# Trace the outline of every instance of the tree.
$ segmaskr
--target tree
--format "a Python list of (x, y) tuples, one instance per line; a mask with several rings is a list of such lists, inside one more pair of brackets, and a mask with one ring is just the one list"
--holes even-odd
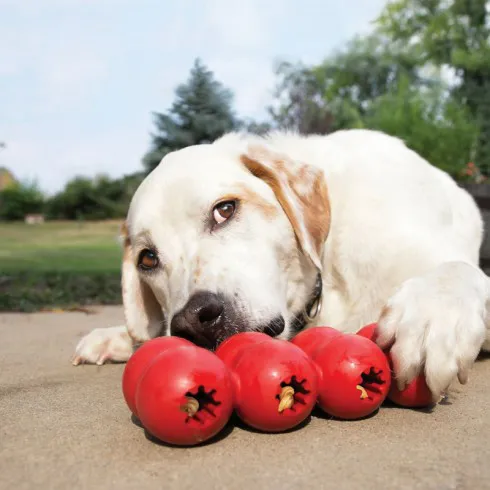
[(276, 94), (275, 106), (270, 110), (278, 127), (296, 130), (303, 134), (314, 133), (325, 134), (339, 129), (354, 128), (367, 128), (380, 130), (402, 139), (411, 148), (417, 151), (433, 164), (457, 177), (474, 153), (474, 146), (478, 130), (471, 113), (452, 93), (452, 88), (441, 75), (441, 69), (433, 64), (419, 63), (418, 54), (394, 43), (390, 43), (383, 33), (375, 33), (363, 38), (355, 38), (342, 50), (325, 59), (322, 63), (314, 66), (307, 66), (284, 63), (277, 69), (280, 77)]
[(46, 207), (49, 219), (78, 219), (95, 220), (120, 218), (125, 216), (132, 196), (143, 178), (142, 174), (137, 173), (117, 179), (112, 179), (105, 175), (98, 175), (92, 179), (84, 177), (77, 177), (68, 182), (63, 190), (48, 200)]
[(266, 121), (260, 122), (250, 119), (242, 121), (237, 129), (241, 129), (248, 133), (257, 135), (261, 136), (265, 135), (270, 132), (273, 128), (272, 124)]
[(278, 128), (297, 132), (301, 134), (326, 134), (332, 130), (333, 116), (323, 96), (324, 88), (322, 81), (317, 78), (314, 69), (300, 64), (294, 64), (287, 62), (281, 62), (276, 69), (276, 75), (279, 79), (275, 92), (275, 100), (268, 110), (275, 124)]
[(366, 127), (383, 131), (400, 138), (412, 149), (418, 152), (434, 165), (446, 171), (454, 177), (459, 177), (472, 154), (475, 139), (478, 129), (467, 109), (463, 105), (459, 104), (449, 95), (447, 87), (441, 79), (439, 84), (426, 89), (414, 87), (407, 79), (402, 81), (395, 89), (375, 99), (364, 119)]
[(369, 109), (370, 104), (379, 97), (397, 88), (402, 79), (414, 87), (425, 86), (431, 83), (430, 79), (421, 76), (414, 59), (410, 54), (406, 54), (390, 45), (386, 39), (376, 33), (363, 37), (357, 36), (347, 43), (346, 47), (327, 59), (315, 69), (318, 79), (322, 80), (325, 88), (324, 98), (328, 100), (335, 100), (340, 99), (349, 103), (362, 117)]
[(455, 77), (452, 90), (452, 94), (456, 99), (466, 105), (479, 127), (476, 151), (477, 164), (486, 174), (490, 175), (490, 7), (488, 0), (397, 0), (387, 5), (378, 21), (378, 29), (385, 35), (389, 37), (392, 43), (416, 60), (419, 66), (431, 64), (450, 69)]
[(156, 133), (152, 134), (152, 149), (144, 156), (143, 163), (147, 172), (153, 170), (167, 153), (192, 145), (210, 143), (228, 131), (238, 129), (240, 125), (234, 114), (231, 106), (233, 97), (231, 92), (214, 79), (213, 73), (205, 67), (198, 58), (192, 68), (188, 80), (177, 87), (175, 100), (167, 113), (154, 113)]
[(393, 49), (387, 44), (386, 39), (376, 34), (365, 37), (356, 37), (350, 41), (344, 49), (328, 57), (318, 65), (308, 67), (285, 62), (279, 65), (276, 73), (279, 77), (275, 95), (275, 104), (269, 109), (273, 119), (279, 127), (292, 129), (305, 134), (312, 133), (325, 134), (339, 129), (348, 128), (363, 127), (363, 118), (376, 98), (396, 88), (402, 78), (408, 79), (413, 86), (429, 85), (431, 81), (421, 76), (412, 57)]
[(0, 191), (10, 186), (15, 185), (17, 181), (11, 171), (4, 167), (0, 167)]
[(39, 213), (43, 212), (44, 198), (41, 192), (35, 183), (14, 183), (0, 191), (0, 219), (7, 220), (23, 220), (26, 214)]
[(100, 218), (104, 217), (99, 202), (99, 197), (96, 193), (91, 179), (83, 177), (76, 177), (67, 183), (64, 189), (50, 199), (47, 204), (47, 213), (49, 218), (56, 219), (66, 219), (71, 220), (85, 218)]

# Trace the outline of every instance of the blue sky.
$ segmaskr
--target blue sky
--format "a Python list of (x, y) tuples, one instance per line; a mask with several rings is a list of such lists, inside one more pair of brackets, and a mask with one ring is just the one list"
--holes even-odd
[(0, 0), (0, 141), (5, 141), (8, 147), (0, 152), (0, 166), (8, 166), (20, 179), (36, 179), (42, 189), (50, 193), (57, 191), (73, 176), (105, 173), (115, 177), (141, 169), (141, 158), (149, 146), (153, 111), (163, 112), (172, 104), (175, 87), (186, 79), (194, 59), (199, 56), (221, 82), (235, 92), (235, 110), (241, 116), (262, 118), (274, 85), (273, 65), (275, 61), (282, 59), (312, 63), (318, 62), (354, 35), (370, 30), (372, 21), (386, 4), (386, 0), (240, 0)]

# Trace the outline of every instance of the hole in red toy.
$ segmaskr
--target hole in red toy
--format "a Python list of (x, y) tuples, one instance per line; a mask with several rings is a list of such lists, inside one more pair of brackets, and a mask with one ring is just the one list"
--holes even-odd
[(185, 395), (187, 399), (186, 403), (181, 408), (182, 411), (186, 412), (188, 416), (185, 421), (187, 424), (191, 418), (201, 423), (205, 422), (199, 417), (199, 412), (204, 411), (210, 414), (210, 416), (217, 417), (211, 407), (221, 405), (220, 401), (215, 400), (216, 389), (213, 389), (207, 392), (203, 385), (200, 385), (195, 393), (188, 391)]
[(299, 381), (295, 375), (293, 375), (288, 383), (284, 381), (279, 384), (282, 389), (280, 394), (276, 395), (276, 398), (279, 402), (278, 412), (282, 413), (287, 408), (295, 412), (294, 404), (298, 403), (305, 406), (305, 401), (301, 395), (306, 395), (310, 393), (310, 391), (306, 389), (305, 384), (307, 382), (306, 378)]
[(361, 393), (359, 398), (363, 399), (367, 398), (371, 400), (373, 399), (369, 394), (369, 392), (373, 392), (377, 394), (381, 394), (383, 392), (375, 385), (381, 385), (385, 384), (385, 380), (383, 380), (381, 376), (384, 372), (382, 370), (376, 371), (374, 367), (371, 367), (367, 373), (365, 372), (361, 373), (361, 377), (362, 381), (357, 387)]

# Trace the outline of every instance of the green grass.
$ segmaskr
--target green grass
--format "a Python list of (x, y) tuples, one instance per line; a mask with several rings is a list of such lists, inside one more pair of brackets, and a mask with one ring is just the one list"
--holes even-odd
[(22, 223), (0, 223), (0, 272), (38, 271), (101, 272), (120, 272), (121, 249), (118, 239), (120, 227), (120, 222), (113, 221), (101, 222), (64, 222), (50, 222), (40, 225), (26, 225)]
[(0, 311), (32, 311), (43, 308), (72, 306), (91, 304), (109, 304), (120, 303), (120, 283), (121, 247), (118, 241), (120, 226), (120, 222), (114, 221), (104, 222), (50, 222), (40, 225), (26, 225), (22, 223), (0, 223)]

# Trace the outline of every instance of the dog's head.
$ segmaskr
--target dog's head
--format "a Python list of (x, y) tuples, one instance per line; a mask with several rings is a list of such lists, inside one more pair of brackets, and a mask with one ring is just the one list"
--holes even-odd
[(304, 325), (306, 320), (318, 306), (321, 287), (318, 280), (321, 269), (321, 255), (330, 226), (330, 211), (327, 190), (322, 171), (303, 162), (297, 162), (267, 147), (265, 142), (246, 143), (232, 135), (209, 145), (194, 146), (167, 155), (160, 164), (142, 183), (133, 197), (124, 229), (125, 241), (122, 274), (123, 301), (128, 330), (136, 342), (167, 334), (183, 336), (202, 346), (213, 348), (230, 335), (243, 331), (253, 330), (287, 338)]

